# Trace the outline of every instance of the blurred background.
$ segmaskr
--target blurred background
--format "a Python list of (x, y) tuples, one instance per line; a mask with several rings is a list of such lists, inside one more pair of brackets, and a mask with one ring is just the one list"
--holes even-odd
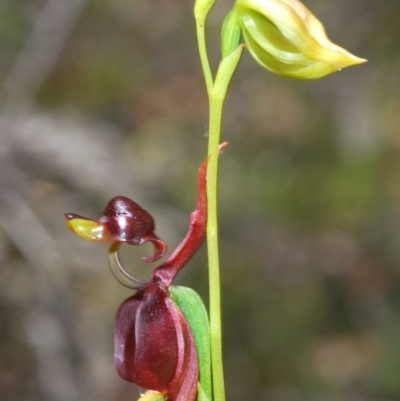
[[(118, 378), (113, 365), (113, 319), (118, 306), (132, 293), (115, 282), (107, 267), (107, 245), (87, 242), (72, 234), (63, 223), (63, 212), (73, 212), (97, 219), (109, 199), (117, 194), (132, 197), (155, 216), (158, 232), (172, 251), (184, 236), (196, 199), (196, 173), (207, 147), (207, 100), (197, 50), (191, 0), (0, 0), (0, 397), (2, 401), (125, 401), (138, 399), (137, 387)], [(400, 401), (400, 97), (400, 1), (346, 0), (305, 0), (305, 4), (324, 22), (331, 40), (370, 62), (315, 82), (297, 82), (269, 74), (245, 53), (230, 89), (226, 105), (223, 136), (230, 144), (220, 159), (220, 219), (226, 382), (229, 401)], [(208, 301), (205, 246), (179, 276), (179, 283), (194, 288)], [(214, 69), (218, 65), (220, 25), (234, 1), (220, 0), (209, 18), (210, 55)], [(138, 277), (148, 278), (151, 270), (140, 257), (151, 252), (151, 246), (123, 250), (123, 262)]]

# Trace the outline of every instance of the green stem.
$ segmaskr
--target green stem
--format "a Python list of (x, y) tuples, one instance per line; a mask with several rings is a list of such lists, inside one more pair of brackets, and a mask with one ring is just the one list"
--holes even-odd
[(225, 392), (222, 349), (222, 331), (220, 283), (219, 251), (218, 240), (218, 223), (217, 200), (218, 168), (218, 147), (220, 139), (221, 123), (222, 119), (223, 103), (220, 99), (212, 99), (210, 96), (210, 113), (209, 132), (208, 153), (211, 157), (208, 164), (207, 173), (207, 192), (208, 210), (207, 233), (208, 264), (209, 266), (209, 287), (211, 354), (213, 381), (214, 401), (225, 401)]
[(206, 16), (216, 0), (198, 0), (195, 6), (195, 15), (197, 36), (200, 58), (204, 74), (209, 100), (209, 130), (208, 153), (211, 156), (207, 168), (207, 194), (208, 206), (207, 239), (209, 274), (210, 322), (211, 363), (214, 401), (226, 401), (225, 392), (222, 347), (222, 330), (221, 307), (218, 229), (217, 198), (218, 157), (223, 109), (224, 102), (229, 84), (240, 58), (243, 47), (240, 46), (221, 62), (214, 82), (207, 52), (205, 32), (205, 24)]
[(211, 354), (214, 396), (214, 401), (225, 401), (225, 393), (222, 348), (222, 330), (221, 307), (220, 280), (218, 229), (217, 194), (218, 182), (218, 158), (220, 138), (222, 119), (223, 107), (230, 80), (239, 61), (242, 51), (242, 47), (239, 47), (232, 55), (226, 58), (221, 62), (214, 85), (209, 95), (209, 107), (210, 111), (209, 130), (208, 153), (211, 156), (207, 168), (207, 196), (208, 206), (207, 239), (209, 275), (210, 319)]

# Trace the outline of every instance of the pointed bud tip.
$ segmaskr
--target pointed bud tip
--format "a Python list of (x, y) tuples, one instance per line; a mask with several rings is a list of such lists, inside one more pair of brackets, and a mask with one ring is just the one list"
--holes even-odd
[[(336, 71), (340, 72), (342, 69), (347, 68), (365, 63), (367, 62), (367, 60), (362, 58), (360, 58), (350, 53), (346, 53), (348, 54), (342, 56), (338, 59), (336, 64), (337, 66)], [(331, 71), (334, 72), (336, 72), (335, 71)]]
[(362, 64), (368, 62), (368, 60), (366, 59), (356, 57), (358, 61), (357, 64)]
[(362, 64), (367, 62), (367, 60), (362, 58), (360, 58), (346, 51), (346, 53), (345, 54), (341, 54), (332, 58), (331, 64), (330, 68), (327, 64), (326, 70), (325, 68), (326, 73), (322, 73), (322, 77), (325, 75), (330, 75), (330, 74), (335, 72), (339, 72), (343, 69)]
[(369, 60), (362, 58), (360, 58), (348, 52), (347, 51), (345, 56), (343, 56), (343, 62), (346, 63), (346, 66), (350, 66), (362, 64), (367, 62)]

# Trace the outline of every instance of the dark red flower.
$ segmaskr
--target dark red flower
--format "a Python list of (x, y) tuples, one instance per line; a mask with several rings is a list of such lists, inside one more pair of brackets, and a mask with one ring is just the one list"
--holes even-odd
[(113, 241), (110, 250), (110, 264), (114, 273), (121, 283), (138, 291), (133, 296), (124, 301), (117, 312), (115, 328), (115, 362), (118, 373), (122, 378), (148, 390), (157, 391), (168, 401), (193, 401), (196, 395), (199, 372), (197, 352), (191, 329), (185, 317), (177, 305), (170, 298), (168, 289), (177, 273), (190, 259), (201, 245), (205, 237), (207, 217), (206, 172), (208, 158), (200, 166), (198, 174), (198, 190), (197, 209), (192, 212), (188, 232), (182, 242), (165, 262), (155, 268), (149, 282), (143, 282), (131, 276), (120, 263), (117, 253), (122, 242), (138, 246), (151, 240), (155, 247), (154, 256), (143, 258), (148, 262), (161, 258), (166, 249), (166, 244), (154, 234), (155, 226), (150, 214), (130, 199), (123, 197), (115, 197), (108, 204), (101, 218), (97, 221), (73, 214), (64, 215), (69, 227), (76, 233), (87, 239), (98, 241)]

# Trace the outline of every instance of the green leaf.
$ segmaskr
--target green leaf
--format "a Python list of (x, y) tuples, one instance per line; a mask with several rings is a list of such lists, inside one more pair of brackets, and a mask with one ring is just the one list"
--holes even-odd
[[(240, 60), (243, 50), (243, 45), (239, 45), (230, 55), (222, 59), (219, 66), (217, 73), (212, 91), (210, 96), (217, 99), (225, 99), (226, 93), (230, 82), (234, 72)], [(212, 99), (209, 100), (212, 102)]]
[(210, 346), (210, 330), (208, 316), (205, 306), (199, 295), (191, 288), (179, 286), (170, 286), (169, 291), (171, 298), (180, 309), (186, 318), (191, 328), (195, 341), (198, 354), (199, 362), (200, 381), (199, 386), (198, 397), (199, 401), (212, 401), (212, 395), (211, 363)]

